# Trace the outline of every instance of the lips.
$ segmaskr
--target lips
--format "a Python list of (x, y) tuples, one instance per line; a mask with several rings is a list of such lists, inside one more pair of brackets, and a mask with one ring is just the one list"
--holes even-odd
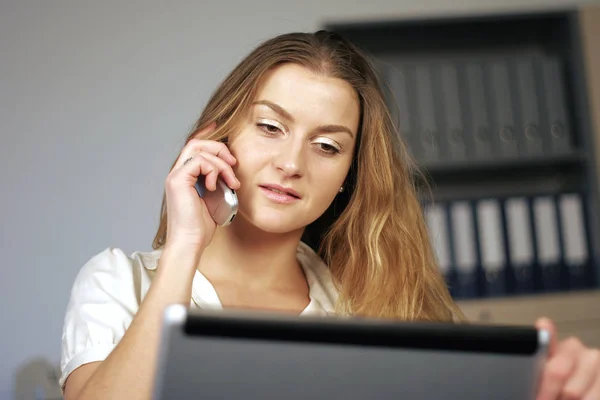
[(259, 186), (263, 189), (268, 190), (276, 194), (281, 195), (290, 196), (294, 198), (299, 199), (301, 198), (300, 194), (294, 190), (290, 188), (282, 187), (284, 186), (274, 185), (269, 184), (267, 185), (261, 185)]

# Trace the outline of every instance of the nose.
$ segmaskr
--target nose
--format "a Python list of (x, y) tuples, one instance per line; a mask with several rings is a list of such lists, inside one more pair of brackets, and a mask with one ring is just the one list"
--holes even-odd
[(273, 158), (273, 166), (287, 178), (301, 177), (304, 172), (304, 149), (303, 143), (299, 140), (293, 140), (287, 140), (279, 146), (277, 152)]

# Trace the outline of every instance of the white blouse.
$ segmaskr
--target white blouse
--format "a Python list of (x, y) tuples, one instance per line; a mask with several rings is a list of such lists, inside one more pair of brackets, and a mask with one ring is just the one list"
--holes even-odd
[[(83, 364), (104, 360), (116, 346), (129, 326), (150, 286), (156, 270), (162, 249), (146, 252), (135, 252), (128, 256), (119, 248), (107, 248), (89, 260), (79, 272), (73, 285), (65, 317), (62, 336), (60, 388), (64, 390), (64, 384), (70, 373)], [(305, 273), (309, 287), (310, 302), (300, 315), (325, 315), (332, 314), (337, 296), (329, 270), (319, 256), (306, 243), (300, 242), (297, 253), (297, 258)], [(193, 281), (191, 307), (222, 309), (222, 305), (214, 287), (204, 275), (196, 271)]]

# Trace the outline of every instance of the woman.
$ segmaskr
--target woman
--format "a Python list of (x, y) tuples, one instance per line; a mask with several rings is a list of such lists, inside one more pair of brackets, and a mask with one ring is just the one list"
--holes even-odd
[[(449, 294), (436, 265), (412, 179), (414, 167), (392, 123), (375, 71), (363, 54), (339, 36), (322, 31), (315, 34), (286, 34), (265, 42), (245, 58), (224, 81), (212, 96), (166, 179), (160, 225), (154, 241), (154, 251), (127, 256), (117, 249), (108, 249), (88, 261), (75, 281), (65, 320), (61, 380), (66, 398), (149, 398), (162, 311), (166, 304), (181, 303), (197, 307), (236, 307), (270, 309), (300, 314), (343, 314), (418, 320), (449, 321), (463, 318)], [(540, 391), (541, 398), (558, 398), (562, 395), (585, 395), (600, 399), (599, 353), (573, 339), (555, 345), (545, 370)], [(202, 174), (209, 190), (214, 190), (218, 176), (239, 194), (240, 210), (230, 227), (217, 227), (193, 186)], [(553, 329), (551, 322), (541, 319), (537, 326)]]

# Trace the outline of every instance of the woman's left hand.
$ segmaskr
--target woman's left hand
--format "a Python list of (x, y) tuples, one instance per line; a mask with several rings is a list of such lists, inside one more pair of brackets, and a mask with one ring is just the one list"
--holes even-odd
[(572, 337), (559, 342), (556, 337), (557, 332), (554, 323), (546, 318), (539, 318), (535, 324), (538, 329), (545, 329), (549, 331), (552, 337), (548, 357), (545, 363), (539, 386), (537, 400), (544, 400), (567, 399), (600, 400), (600, 350), (585, 347), (579, 339)]

